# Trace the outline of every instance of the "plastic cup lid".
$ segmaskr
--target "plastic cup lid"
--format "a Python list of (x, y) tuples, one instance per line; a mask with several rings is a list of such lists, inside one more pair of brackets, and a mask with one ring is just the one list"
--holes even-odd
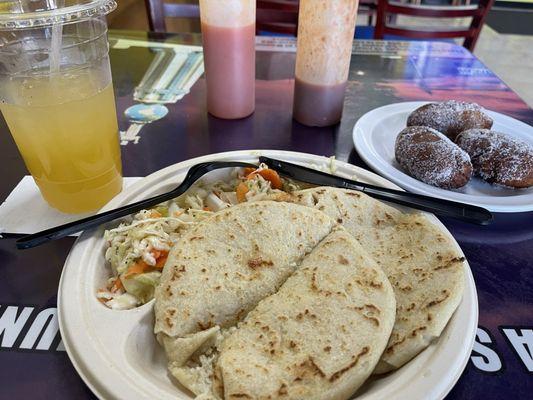
[(53, 25), (71, 23), (107, 14), (116, 8), (117, 4), (115, 0), (5, 0), (0, 3), (0, 30), (8, 30), (23, 29)]

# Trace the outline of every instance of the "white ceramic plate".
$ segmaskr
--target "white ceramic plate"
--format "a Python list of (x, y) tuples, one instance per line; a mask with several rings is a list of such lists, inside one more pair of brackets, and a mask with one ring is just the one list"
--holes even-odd
[[(100, 399), (190, 399), (191, 395), (172, 380), (167, 372), (165, 355), (153, 336), (153, 301), (135, 309), (129, 310), (112, 310), (107, 308), (96, 299), (95, 292), (104, 285), (109, 273), (104, 260), (103, 228), (87, 231), (79, 237), (67, 259), (60, 281), (58, 297), (59, 323), (63, 342), (74, 366), (85, 382)], [(465, 264), (466, 288), (462, 302), (439, 339), (409, 363), (397, 371), (367, 383), (358, 393), (358, 399), (372, 400), (379, 399), (441, 399), (450, 391), (465, 367), (470, 355), (476, 333), (478, 314), (476, 289), (470, 269)], [(199, 162), (225, 160), (256, 162), (259, 154), (303, 164), (324, 164), (328, 160), (323, 157), (300, 153), (277, 151), (238, 151), (211, 155), (190, 160), (163, 169), (143, 179), (126, 190), (110, 202), (103, 210), (107, 210), (160, 193), (176, 186), (184, 177), (190, 166)], [(337, 162), (339, 172), (350, 175), (356, 174), (358, 179), (393, 189), (397, 187), (375, 174), (346, 163)], [(430, 215), (431, 220), (447, 235), (451, 235), (436, 217)], [(219, 170), (211, 173), (223, 178), (230, 170)]]
[[(465, 187), (454, 190), (441, 189), (424, 183), (406, 174), (395, 160), (394, 151), (395, 141), (399, 132), (405, 128), (408, 116), (412, 111), (428, 102), (405, 102), (392, 104), (375, 109), (362, 116), (354, 126), (353, 139), (356, 150), (362, 159), (373, 169), (386, 178), (409, 191), (455, 201), (481, 206), (495, 212), (520, 212), (533, 210), (533, 188), (514, 190), (491, 185), (477, 178), (473, 178)], [(493, 129), (510, 135), (529, 143), (533, 146), (533, 127), (508, 116), (492, 111), (486, 112), (494, 121)]]

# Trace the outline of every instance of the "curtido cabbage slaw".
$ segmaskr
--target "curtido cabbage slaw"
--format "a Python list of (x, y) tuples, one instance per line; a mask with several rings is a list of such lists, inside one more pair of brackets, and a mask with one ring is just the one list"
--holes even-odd
[[(104, 235), (107, 245), (105, 259), (112, 271), (112, 277), (108, 279), (106, 287), (97, 291), (97, 298), (111, 309), (130, 309), (150, 301), (153, 297), (169, 252), (172, 247), (186, 231), (214, 213), (228, 207), (244, 202), (260, 201), (276, 193), (285, 192), (289, 193), (307, 186), (281, 177), (273, 170), (262, 164), (256, 169), (251, 168), (235, 169), (232, 173), (229, 181), (219, 181), (207, 184), (200, 180), (183, 195), (177, 198), (159, 205), (151, 209), (143, 210), (133, 216), (129, 221), (121, 223), (118, 227), (105, 231)], [(331, 173), (336, 173), (334, 157), (330, 157), (328, 165), (312, 166), (316, 169)]]

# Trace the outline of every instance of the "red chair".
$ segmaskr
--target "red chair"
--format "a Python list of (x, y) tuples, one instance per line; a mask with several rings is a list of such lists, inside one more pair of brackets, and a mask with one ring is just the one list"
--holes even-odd
[[(430, 6), (407, 4), (385, 0), (378, 0), (377, 18), (374, 34), (374, 39), (384, 39), (384, 35), (391, 35), (417, 39), (426, 39), (465, 38), (463, 46), (469, 50), (473, 51), (483, 25), (487, 15), (495, 0), (479, 0), (479, 4), (456, 6)], [(469, 26), (461, 27), (444, 27), (439, 29), (431, 27), (425, 28), (414, 26), (410, 27), (388, 24), (389, 20), (395, 20), (395, 15), (406, 15), (419, 17), (450, 18), (473, 17)]]
[[(298, 23), (299, 0), (257, 0), (256, 31), (282, 34), (297, 35)], [(146, 7), (149, 25), (149, 29), (154, 32), (166, 32), (165, 17), (186, 18), (199, 18), (199, 6), (196, 4), (186, 4), (166, 3), (162, 0), (145, 0)], [(359, 13), (364, 14), (368, 14), (370, 24), (372, 21), (372, 17), (376, 11), (376, 0), (360, 0), (359, 7)]]
[(286, 34), (296, 36), (298, 27), (298, 22), (299, 0), (257, 0), (256, 23), (256, 33), (264, 32)]
[(145, 0), (145, 4), (148, 18), (149, 27), (150, 31), (157, 32), (166, 32), (166, 26), (165, 19), (166, 17), (185, 18), (199, 18), (200, 16), (198, 4), (187, 4), (165, 3), (161, 0)]
[[(298, 12), (299, 0), (257, 0), (257, 31), (265, 31), (277, 33), (296, 35), (297, 30)], [(169, 17), (194, 18), (199, 18), (200, 14), (198, 4), (186, 4), (166, 3), (162, 0), (145, 0), (145, 2), (150, 30), (156, 32), (166, 32), (165, 18)]]
[[(298, 23), (299, 0), (257, 0), (257, 32), (263, 32), (289, 34), (293, 36), (297, 36)], [(369, 24), (372, 24), (372, 16), (376, 13), (377, 5), (376, 0), (359, 0), (359, 6), (358, 13), (368, 15), (369, 20)]]

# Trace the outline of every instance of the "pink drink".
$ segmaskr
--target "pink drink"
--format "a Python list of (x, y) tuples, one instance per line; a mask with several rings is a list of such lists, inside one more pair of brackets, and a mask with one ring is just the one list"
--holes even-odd
[(328, 126), (338, 123), (341, 119), (344, 100), (344, 94), (347, 82), (358, 4), (358, 0), (300, 0), (298, 42), (295, 77), (295, 90), (293, 116), (298, 122), (310, 126)]
[(219, 118), (232, 119), (244, 118), (254, 112), (255, 104), (255, 24), (242, 27), (219, 27), (202, 24), (205, 72), (207, 85), (207, 106), (209, 113)]
[(217, 117), (227, 119), (237, 119), (246, 117), (254, 112), (255, 104), (255, 0), (200, 0), (200, 7), (203, 39), (205, 72), (207, 87), (207, 106), (208, 112)]

